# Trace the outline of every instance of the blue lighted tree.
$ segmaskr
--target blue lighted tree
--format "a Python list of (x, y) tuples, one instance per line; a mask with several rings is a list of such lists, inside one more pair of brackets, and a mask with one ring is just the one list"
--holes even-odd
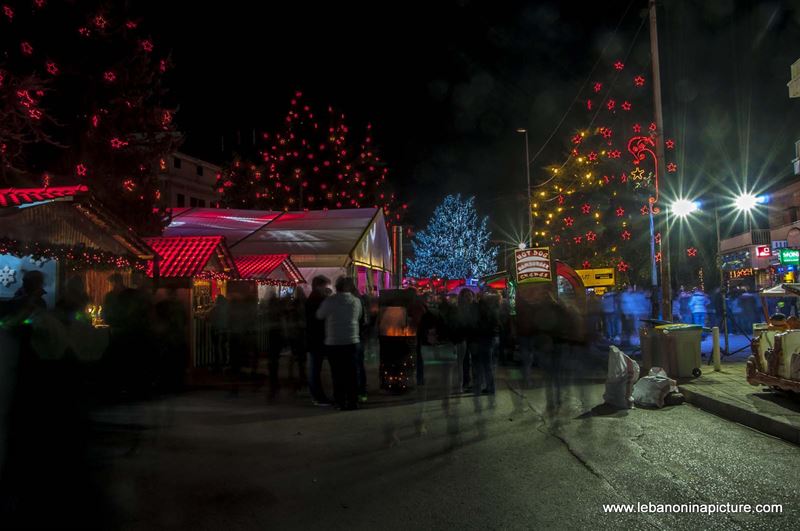
[(447, 196), (435, 210), (426, 228), (415, 235), (412, 244), (414, 258), (407, 261), (408, 276), (418, 278), (439, 277), (452, 279), (478, 277), (495, 272), (498, 248), (489, 246), (491, 234), (488, 229), (488, 217), (479, 218), (474, 202), (474, 197), (462, 200), (460, 194)]

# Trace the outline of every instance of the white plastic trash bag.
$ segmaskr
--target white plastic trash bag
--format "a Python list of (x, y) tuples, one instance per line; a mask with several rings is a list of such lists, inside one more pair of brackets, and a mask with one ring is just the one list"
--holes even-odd
[(639, 371), (639, 367), (636, 362), (616, 347), (612, 345), (609, 352), (608, 368), (608, 372), (606, 384), (606, 390), (603, 397), (606, 403), (619, 408), (629, 409), (633, 407), (632, 390), (635, 383), (638, 379)]
[(668, 378), (664, 369), (657, 367), (653, 367), (647, 376), (642, 378), (634, 385), (633, 392), (633, 398), (636, 405), (643, 406), (654, 406), (660, 408), (664, 406), (664, 400), (669, 393), (679, 391), (675, 381)]

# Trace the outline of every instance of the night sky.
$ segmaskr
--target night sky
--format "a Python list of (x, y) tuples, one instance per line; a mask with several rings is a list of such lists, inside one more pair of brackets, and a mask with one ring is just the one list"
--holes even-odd
[[(631, 50), (626, 63), (650, 76), (648, 24), (637, 35), (647, 1), (583, 3), (445, 0), (436, 2), (271, 2), (260, 5), (234, 1), (206, 5), (134, 4), (146, 11), (156, 39), (172, 48), (176, 69), (171, 84), (173, 96), (181, 105), (177, 124), (186, 134), (185, 152), (215, 161), (220, 159), (220, 135), (227, 134), (228, 148), (238, 135), (245, 143), (256, 131), (276, 130), (293, 91), (300, 88), (318, 107), (330, 103), (345, 111), (354, 125), (371, 121), (395, 182), (411, 209), (411, 221), (421, 226), (445, 193), (476, 194), (481, 211), (491, 215), (497, 237), (509, 237), (524, 225), (523, 138), (514, 131), (521, 126), (529, 129), (531, 156), (542, 150), (530, 167), (534, 184), (544, 176), (544, 167), (563, 158), (569, 136), (587, 120), (579, 105), (566, 112), (597, 61), (602, 69)], [(695, 194), (712, 194), (746, 180), (758, 189), (790, 176), (795, 139), (800, 139), (800, 101), (788, 99), (789, 66), (800, 57), (800, 5), (796, 2), (670, 1), (659, 3), (659, 16), (666, 133), (677, 140), (680, 174), (671, 184)]]

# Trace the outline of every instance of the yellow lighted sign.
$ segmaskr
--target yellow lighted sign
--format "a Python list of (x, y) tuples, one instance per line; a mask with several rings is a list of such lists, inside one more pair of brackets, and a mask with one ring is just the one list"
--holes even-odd
[(614, 286), (615, 282), (615, 268), (596, 268), (594, 269), (580, 269), (575, 271), (580, 277), (585, 287), (591, 287)]

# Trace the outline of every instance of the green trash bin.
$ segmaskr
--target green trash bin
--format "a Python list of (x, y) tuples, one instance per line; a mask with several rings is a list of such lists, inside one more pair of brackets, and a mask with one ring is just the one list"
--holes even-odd
[(687, 378), (700, 376), (702, 364), (701, 355), (702, 327), (698, 325), (682, 324), (656, 325), (654, 343), (659, 345), (654, 347), (653, 366), (660, 366), (664, 368), (670, 378)]

